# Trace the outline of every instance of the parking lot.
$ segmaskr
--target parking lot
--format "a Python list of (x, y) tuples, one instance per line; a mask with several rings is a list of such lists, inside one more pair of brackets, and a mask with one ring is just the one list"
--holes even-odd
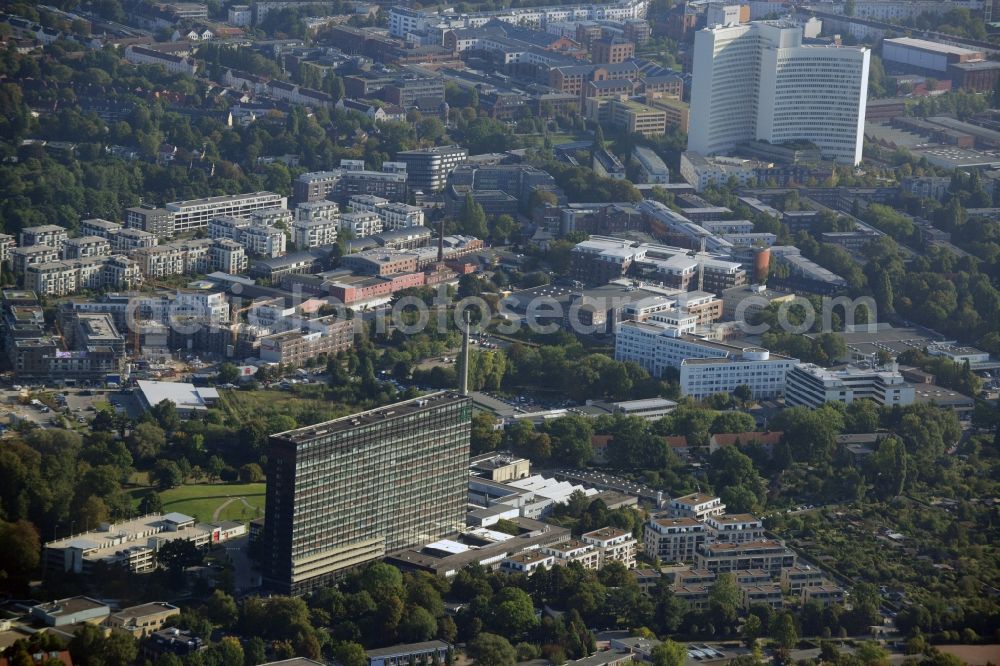
[(641, 499), (658, 504), (662, 498), (662, 494), (643, 484), (635, 482), (609, 474), (593, 470), (559, 469), (546, 472), (558, 479), (563, 479), (576, 482), (586, 486), (591, 486), (600, 490), (612, 490), (631, 495), (637, 496)]
[[(72, 388), (63, 390), (35, 389), (4, 387), (0, 389), (0, 420), (6, 426), (13, 426), (18, 420), (24, 420), (41, 427), (52, 427), (61, 423), (60, 418), (65, 417), (73, 426), (84, 425), (92, 419), (95, 411), (95, 403), (107, 400), (110, 391), (103, 389)], [(47, 403), (50, 396), (59, 409), (52, 409), (39, 399), (44, 394)], [(26, 396), (31, 401), (23, 405)]]

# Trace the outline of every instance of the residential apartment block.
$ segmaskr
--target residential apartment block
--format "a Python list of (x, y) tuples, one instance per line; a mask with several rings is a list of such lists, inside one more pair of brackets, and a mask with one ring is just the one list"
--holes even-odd
[(287, 208), (287, 198), (271, 192), (255, 192), (253, 193), (213, 197), (168, 203), (164, 209), (173, 214), (173, 234), (178, 234), (208, 226), (209, 221), (217, 217), (249, 218), (253, 212), (270, 208)]
[(55, 247), (47, 245), (32, 245), (27, 247), (13, 247), (9, 252), (10, 259), (12, 263), (13, 270), (16, 275), (23, 275), (29, 265), (53, 262), (60, 260), (61, 251)]
[(637, 543), (631, 533), (617, 528), (606, 527), (585, 533), (581, 537), (583, 542), (594, 546), (601, 553), (600, 566), (602, 567), (609, 562), (614, 561), (621, 562), (626, 568), (633, 569), (637, 565), (635, 560)]
[(99, 218), (81, 220), (79, 227), (79, 232), (81, 236), (98, 236), (110, 240), (113, 234), (121, 230), (123, 225)]
[(28, 227), (21, 230), (19, 245), (25, 247), (37, 245), (47, 245), (61, 251), (63, 243), (68, 239), (68, 231), (63, 227), (55, 225), (40, 225), (42, 226)]
[(171, 238), (174, 234), (174, 217), (172, 212), (164, 208), (132, 207), (125, 210), (125, 226), (130, 229), (140, 230), (150, 234), (157, 238)]
[(372, 171), (350, 164), (346, 165), (351, 160), (342, 160), (341, 168), (329, 171), (311, 172), (300, 175), (293, 183), (293, 198), (297, 203), (331, 200), (343, 202), (353, 194), (368, 194), (396, 201), (405, 200), (407, 195), (407, 177), (405, 165), (392, 162), (383, 163), (381, 171)]
[(82, 236), (64, 240), (62, 247), (64, 259), (77, 259), (106, 256), (111, 254), (112, 249), (111, 244), (107, 239), (99, 236)]
[(7, 264), (12, 258), (11, 252), (16, 246), (16, 242), (14, 236), (6, 234), (0, 234), (0, 265)]
[(709, 537), (707, 528), (703, 523), (692, 517), (652, 518), (644, 527), (644, 551), (649, 558), (658, 558), (663, 562), (693, 562), (698, 547), (705, 543)]

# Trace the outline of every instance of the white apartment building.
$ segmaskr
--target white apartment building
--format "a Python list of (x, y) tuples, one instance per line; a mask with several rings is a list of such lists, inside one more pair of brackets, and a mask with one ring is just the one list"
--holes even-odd
[(363, 194), (351, 196), (347, 205), (349, 212), (359, 212), (378, 213), (381, 208), (389, 204), (389, 200), (378, 196)]
[(477, 28), (494, 19), (517, 25), (544, 29), (548, 23), (571, 21), (623, 21), (629, 19), (645, 19), (648, 9), (648, 0), (620, 0), (612, 3), (602, 4), (559, 5), (528, 8), (510, 8), (501, 10), (475, 12), (458, 14), (452, 11), (445, 13), (429, 10), (418, 10), (397, 6), (391, 8), (389, 18), (389, 34), (394, 37), (405, 37), (411, 33), (422, 32), (438, 27), (459, 28)]
[(761, 540), (765, 538), (763, 521), (751, 514), (719, 514), (706, 516), (704, 522), (709, 534), (709, 540), (713, 542), (728, 543), (743, 543)]
[(230, 307), (224, 293), (220, 292), (205, 293), (201, 292), (178, 292), (171, 308), (171, 318), (178, 319), (193, 318), (208, 322), (219, 324), (228, 323), (230, 319)]
[(245, 273), (248, 267), (248, 260), (245, 248), (235, 240), (222, 238), (214, 240), (209, 251), (213, 267), (229, 274), (240, 274)]
[(140, 249), (153, 247), (157, 245), (159, 241), (157, 237), (153, 234), (140, 229), (128, 228), (122, 228), (112, 233), (110, 237), (113, 251), (118, 254), (129, 254)]
[(81, 236), (97, 236), (111, 240), (110, 239), (112, 235), (122, 229), (122, 225), (114, 222), (98, 218), (81, 220), (79, 227), (79, 232)]
[(513, 555), (504, 559), (500, 565), (500, 569), (523, 574), (529, 576), (542, 567), (547, 570), (552, 568), (555, 563), (555, 557), (546, 553), (541, 550), (531, 550), (526, 552)]
[(292, 225), (293, 243), (299, 249), (303, 249), (334, 244), (337, 240), (340, 223), (338, 218), (329, 219), (315, 218), (316, 219), (296, 220)]
[(790, 406), (801, 405), (816, 408), (828, 402), (840, 401), (849, 404), (855, 400), (869, 399), (882, 406), (906, 405), (913, 404), (915, 397), (915, 387), (904, 380), (900, 372), (895, 367), (869, 369), (851, 366), (834, 369), (825, 369), (813, 364), (800, 364), (787, 374), (785, 402)]
[(543, 554), (553, 556), (555, 565), (567, 565), (573, 562), (579, 562), (584, 569), (598, 570), (601, 565), (601, 553), (596, 546), (573, 539), (544, 547), (541, 550)]
[(357, 238), (371, 236), (382, 232), (382, 219), (378, 214), (371, 212), (351, 212), (342, 214), (339, 221), (340, 231), (350, 232)]
[(250, 221), (244, 218), (238, 218), (223, 216), (211, 219), (208, 223), (207, 228), (208, 237), (212, 239), (226, 239), (238, 241), (240, 237), (242, 229), (251, 225)]
[(631, 533), (617, 528), (605, 527), (582, 535), (582, 542), (595, 546), (601, 553), (600, 567), (604, 566), (611, 561), (620, 561), (627, 569), (634, 569), (636, 565), (635, 561), (637, 544)]
[(193, 240), (177, 241), (140, 249), (135, 252), (135, 258), (145, 276), (152, 277), (161, 277), (175, 275), (207, 273), (212, 268), (210, 250), (213, 239), (191, 239)]
[(422, 208), (398, 202), (391, 202), (381, 206), (377, 212), (382, 220), (384, 230), (395, 230), (409, 227), (420, 226), (424, 225), (424, 212)]
[(698, 546), (707, 542), (709, 535), (706, 525), (694, 518), (685, 516), (683, 517), (669, 517), (653, 518), (646, 523), (644, 531), (644, 553), (650, 558), (658, 558), (663, 562), (694, 562)]
[(167, 211), (173, 214), (173, 229), (175, 234), (206, 227), (211, 219), (219, 217), (249, 218), (254, 211), (270, 208), (286, 208), (287, 198), (271, 192), (256, 192), (245, 194), (213, 197), (168, 203), (165, 207)]
[(76, 238), (66, 239), (63, 243), (63, 259), (74, 259), (94, 257), (107, 256), (111, 254), (111, 246), (108, 240), (99, 236), (81, 236)]
[(21, 230), (19, 246), (25, 247), (37, 245), (47, 245), (61, 250), (62, 245), (68, 237), (68, 232), (65, 228), (55, 225), (49, 224), (25, 228)]
[(262, 227), (271, 226), (289, 226), (295, 218), (293, 211), (283, 207), (272, 207), (262, 209), (255, 211), (251, 214), (251, 220), (253, 225)]
[(674, 517), (689, 517), (700, 521), (712, 516), (720, 516), (725, 513), (726, 505), (722, 503), (721, 498), (703, 493), (694, 493), (680, 497), (671, 499), (668, 508), (669, 516)]
[(0, 264), (3, 264), (11, 260), (11, 252), (16, 246), (16, 242), (14, 236), (7, 234), (0, 234)]
[(263, 226), (251, 225), (241, 229), (239, 241), (251, 254), (264, 257), (273, 258), (284, 255), (286, 251), (287, 238), (285, 233), (282, 229), (272, 226)]
[[(859, 0), (854, 3), (853, 17), (892, 22), (917, 16), (926, 13), (940, 14), (956, 8), (964, 8), (973, 11), (982, 10), (989, 0), (985, 3), (981, 0)], [(843, 14), (846, 3), (821, 0), (820, 2), (810, 3), (811, 7), (820, 11), (837, 14)]]
[(340, 213), (339, 205), (333, 201), (323, 200), (317, 201), (309, 201), (299, 203), (294, 210), (295, 221), (330, 220), (336, 220)]
[(12, 262), (13, 270), (15, 274), (24, 274), (27, 267), (31, 265), (58, 261), (60, 258), (60, 250), (50, 245), (33, 245), (26, 247), (14, 247), (9, 250), (9, 255)]
[(28, 266), (24, 275), (24, 287), (40, 295), (51, 296), (68, 296), (83, 290), (94, 290), (103, 288), (130, 289), (137, 287), (141, 281), (141, 274), (137, 265), (126, 257), (119, 255), (113, 256), (96, 256), (32, 264)]
[(802, 45), (802, 27), (785, 22), (763, 21), (748, 24), (710, 27), (698, 32), (695, 37), (688, 150), (707, 155), (731, 151), (741, 142), (757, 139), (777, 144), (798, 140), (815, 142), (825, 157), (849, 164), (858, 164), (861, 158), (870, 56), (868, 48)]

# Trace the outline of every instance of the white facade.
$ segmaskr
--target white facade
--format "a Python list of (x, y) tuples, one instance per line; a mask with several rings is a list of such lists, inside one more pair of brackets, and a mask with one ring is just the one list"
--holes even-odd
[(138, 229), (124, 228), (113, 233), (110, 238), (114, 252), (126, 254), (130, 253), (141, 248), (155, 247), (158, 243), (158, 239), (154, 234)]
[(409, 227), (420, 226), (424, 225), (424, 212), (422, 208), (402, 203), (388, 203), (378, 209), (377, 213), (382, 220), (384, 230), (395, 230)]
[(341, 215), (339, 222), (341, 230), (352, 233), (356, 237), (360, 238), (374, 235), (382, 232), (382, 219), (376, 213), (368, 212), (352, 212)]
[(249, 218), (254, 211), (276, 207), (285, 208), (287, 204), (287, 198), (271, 192), (256, 192), (246, 194), (214, 197), (168, 203), (165, 208), (174, 215), (174, 233), (181, 233), (191, 230), (206, 227), (211, 219), (219, 217)]
[(634, 361), (655, 376), (662, 376), (667, 368), (679, 368), (681, 393), (699, 398), (722, 392), (727, 393), (742, 385), (750, 386), (755, 398), (771, 398), (781, 396), (785, 389), (785, 375), (797, 364), (797, 360), (770, 353), (763, 349), (737, 347), (708, 340), (692, 334), (695, 329), (695, 317), (678, 317), (666, 311), (652, 315), (644, 322), (626, 321), (617, 326), (615, 340), (615, 358), (620, 361)]
[(812, 364), (801, 364), (788, 374), (785, 399), (788, 406), (801, 405), (816, 408), (828, 402), (840, 401), (849, 404), (855, 400), (869, 399), (882, 406), (906, 405), (913, 404), (915, 397), (915, 387), (905, 382), (901, 374), (895, 369), (868, 369), (852, 366), (837, 370), (824, 369)]
[(292, 224), (293, 242), (297, 248), (302, 249), (335, 244), (338, 238), (339, 219), (328, 219), (297, 220)]
[(285, 255), (287, 240), (284, 231), (276, 227), (251, 225), (241, 229), (239, 241), (247, 251), (254, 255), (272, 258)]
[(861, 157), (870, 55), (868, 48), (802, 45), (802, 27), (778, 22), (755, 22), (750, 24), (710, 28), (698, 32), (695, 39), (690, 128), (688, 150), (707, 155), (730, 151), (739, 143), (756, 139), (778, 144), (796, 140), (806, 140), (817, 144), (824, 156), (844, 163), (857, 164)]
[(680, 368), (680, 389), (682, 394), (700, 399), (719, 393), (732, 393), (737, 387), (745, 385), (751, 389), (755, 399), (767, 399), (779, 397), (784, 394), (786, 386), (786, 375), (798, 364), (797, 360), (777, 355), (773, 358), (768, 350), (751, 348), (742, 350), (741, 354), (719, 359), (687, 359), (682, 362)]

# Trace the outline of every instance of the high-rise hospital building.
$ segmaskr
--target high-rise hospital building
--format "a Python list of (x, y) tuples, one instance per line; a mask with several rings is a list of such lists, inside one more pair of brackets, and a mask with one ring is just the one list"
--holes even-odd
[(728, 153), (745, 141), (762, 140), (775, 144), (808, 140), (818, 146), (823, 156), (842, 163), (857, 164), (861, 160), (869, 70), (870, 52), (868, 48), (802, 44), (802, 27), (781, 21), (760, 21), (747, 24), (708, 27), (695, 34), (688, 150), (705, 155)]
[(284, 594), (304, 594), (338, 579), (347, 569), (383, 556), (386, 552), (428, 543), (464, 527), (468, 480), (471, 400), (451, 392), (441, 392), (314, 425), (273, 435), (269, 442), (265, 520), (261, 550), (265, 586)]

